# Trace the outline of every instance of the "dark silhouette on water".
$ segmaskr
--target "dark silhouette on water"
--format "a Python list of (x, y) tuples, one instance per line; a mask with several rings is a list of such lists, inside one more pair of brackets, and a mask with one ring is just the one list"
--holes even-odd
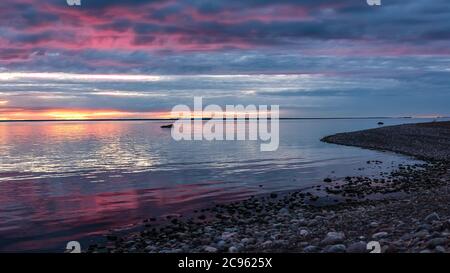
[(166, 125), (162, 125), (161, 128), (172, 128), (173, 126), (173, 124), (170, 124)]

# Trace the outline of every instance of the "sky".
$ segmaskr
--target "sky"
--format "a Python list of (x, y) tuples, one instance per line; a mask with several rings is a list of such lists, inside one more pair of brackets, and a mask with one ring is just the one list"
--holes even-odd
[(365, 0), (183, 0), (82, 0), (82, 6), (68, 6), (65, 0), (1, 0), (0, 5), (0, 119), (166, 118), (170, 116), (168, 112), (177, 104), (193, 105), (193, 96), (202, 96), (205, 104), (280, 105), (281, 117), (353, 117), (376, 116), (450, 116), (450, 6), (447, 0), (382, 0), (382, 6), (368, 6)]

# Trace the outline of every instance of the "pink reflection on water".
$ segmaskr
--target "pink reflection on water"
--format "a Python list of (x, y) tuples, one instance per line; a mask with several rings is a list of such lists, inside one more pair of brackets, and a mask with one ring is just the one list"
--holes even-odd
[[(0, 188), (5, 191), (0, 196), (0, 211), (5, 211), (8, 216), (2, 216), (0, 221), (4, 227), (0, 231), (3, 236), (0, 251), (50, 250), (63, 251), (66, 242), (73, 240), (78, 240), (96, 235), (100, 235), (108, 230), (130, 226), (150, 217), (161, 217), (167, 214), (181, 214), (192, 211), (201, 207), (201, 203), (222, 202), (236, 199), (241, 195), (243, 199), (250, 192), (242, 191), (232, 197), (221, 196), (222, 188), (214, 186), (215, 182), (200, 184), (183, 184), (176, 187), (125, 190), (114, 192), (104, 192), (97, 194), (89, 194), (85, 191), (94, 191), (90, 187), (96, 187), (100, 185), (81, 183), (72, 184), (68, 181), (47, 183), (42, 181), (29, 180), (18, 183), (1, 183)], [(70, 193), (59, 195), (55, 187), (70, 186)]]
[[(64, 251), (67, 241), (80, 240), (86, 247), (88, 240), (109, 230), (131, 227), (146, 218), (161, 217), (170, 214), (183, 214), (218, 203), (240, 200), (252, 195), (303, 188), (319, 183), (328, 175), (338, 176), (359, 175), (357, 169), (368, 160), (383, 160), (389, 168), (391, 160), (399, 160), (398, 156), (353, 148), (324, 144), (319, 141), (322, 136), (342, 131), (370, 128), (373, 122), (364, 120), (334, 121), (286, 121), (281, 124), (280, 149), (274, 153), (261, 153), (257, 142), (245, 141), (211, 142), (204, 141), (190, 142), (174, 142), (170, 136), (170, 130), (161, 129), (162, 122), (88, 122), (0, 123), (0, 251)], [(381, 165), (370, 171), (365, 167), (364, 175), (382, 172)]]

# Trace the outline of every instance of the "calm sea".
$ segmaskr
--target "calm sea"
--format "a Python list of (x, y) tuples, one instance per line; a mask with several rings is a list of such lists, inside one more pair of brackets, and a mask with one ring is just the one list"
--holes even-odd
[[(325, 120), (282, 120), (280, 126), (280, 146), (276, 152), (260, 152), (260, 143), (256, 141), (173, 141), (169, 130), (160, 128), (163, 123), (152, 121), (0, 123), (0, 251), (64, 251), (67, 242), (73, 240), (85, 241), (112, 229), (128, 227), (150, 217), (163, 217), (169, 214), (181, 214), (216, 203), (234, 201), (254, 195), (272, 192), (307, 188), (319, 183), (328, 176), (337, 178), (361, 173), (360, 167), (366, 166), (366, 160), (381, 160), (380, 169), (364, 170), (364, 174), (375, 175), (382, 169), (390, 169), (393, 163), (407, 163), (413, 159), (393, 154), (328, 144), (320, 142), (320, 138), (333, 133), (377, 127), (378, 120), (367, 119)], [(385, 125), (429, 121), (425, 119), (385, 119)]]

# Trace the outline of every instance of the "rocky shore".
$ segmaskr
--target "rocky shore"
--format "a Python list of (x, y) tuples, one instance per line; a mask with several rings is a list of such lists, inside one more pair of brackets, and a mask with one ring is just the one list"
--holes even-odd
[(371, 149), (391, 151), (413, 156), (421, 159), (430, 160), (450, 160), (450, 122), (429, 122), (425, 123), (409, 124), (393, 126), (388, 126), (379, 128), (346, 133), (341, 133), (323, 138), (322, 141), (341, 145), (354, 146)]
[[(299, 191), (282, 194), (273, 193), (267, 196), (255, 197), (244, 201), (220, 205), (193, 213), (188, 217), (179, 218), (169, 217), (162, 223), (151, 218), (144, 220), (141, 230), (130, 234), (122, 235), (112, 233), (105, 236), (107, 242), (90, 246), (86, 252), (146, 252), (151, 253), (222, 252), (368, 252), (367, 244), (374, 241), (379, 244), (382, 252), (450, 252), (450, 187), (449, 183), (450, 171), (450, 123), (446, 122), (430, 123), (385, 127), (357, 132), (340, 134), (323, 138), (326, 142), (399, 152), (423, 159), (427, 163), (408, 166), (399, 165), (397, 170), (390, 173), (383, 173), (380, 178), (358, 177), (349, 177), (336, 181), (324, 177), (323, 184), (306, 191)], [(370, 161), (365, 164), (378, 164)]]

